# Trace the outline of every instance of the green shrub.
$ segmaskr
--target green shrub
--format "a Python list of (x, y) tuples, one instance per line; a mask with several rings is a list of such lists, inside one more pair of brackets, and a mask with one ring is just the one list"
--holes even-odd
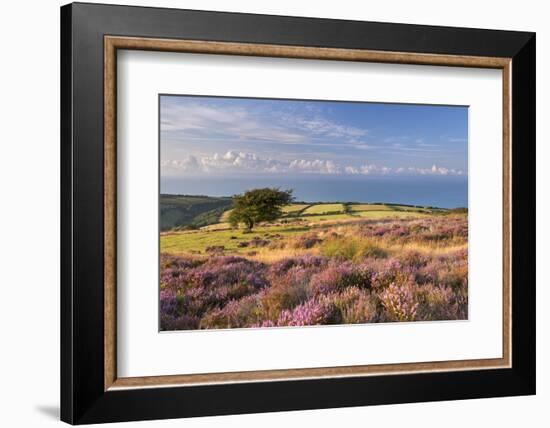
[(386, 250), (369, 240), (360, 238), (338, 237), (334, 237), (323, 242), (321, 248), (321, 254), (330, 258), (340, 258), (353, 261), (360, 261), (365, 258), (386, 258), (388, 255)]

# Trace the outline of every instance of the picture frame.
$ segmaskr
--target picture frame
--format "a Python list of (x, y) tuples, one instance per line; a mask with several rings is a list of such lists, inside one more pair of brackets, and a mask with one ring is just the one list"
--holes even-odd
[[(61, 420), (73, 424), (92, 423), (415, 402), (535, 394), (535, 33), (258, 15), (74, 3), (61, 7)], [(502, 69), (503, 95), (503, 287), (502, 358), (487, 359), (334, 367), (320, 367), (164, 376), (124, 377), (117, 376), (117, 145), (117, 55), (118, 50), (130, 50), (379, 63)]]

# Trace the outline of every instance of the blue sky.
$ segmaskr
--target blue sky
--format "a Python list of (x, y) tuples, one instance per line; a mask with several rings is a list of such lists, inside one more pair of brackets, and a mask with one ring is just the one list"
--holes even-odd
[(390, 176), (425, 175), (436, 176), (467, 175), (468, 112), (467, 107), (315, 101), (179, 96), (160, 96), (161, 158), (161, 177), (242, 176), (291, 176), (319, 174), (326, 176)]

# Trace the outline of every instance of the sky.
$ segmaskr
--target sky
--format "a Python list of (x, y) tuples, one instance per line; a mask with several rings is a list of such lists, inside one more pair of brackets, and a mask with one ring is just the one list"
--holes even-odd
[(467, 176), (468, 156), (468, 108), (461, 106), (439, 106), (373, 103), (208, 97), (161, 95), (160, 102), (161, 178), (237, 177), (250, 179), (276, 177), (295, 178), (316, 176), (331, 177), (393, 177), (428, 176), (432, 177)]

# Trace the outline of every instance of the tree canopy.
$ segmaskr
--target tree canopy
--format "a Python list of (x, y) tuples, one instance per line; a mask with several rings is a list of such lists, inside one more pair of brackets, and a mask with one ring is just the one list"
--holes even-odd
[(237, 227), (240, 223), (244, 224), (247, 230), (251, 230), (255, 224), (264, 221), (273, 221), (282, 215), (281, 207), (290, 203), (293, 201), (292, 190), (285, 190), (283, 191), (278, 188), (261, 188), (247, 191), (243, 194), (233, 196), (233, 208), (229, 215), (229, 222), (233, 227)]

